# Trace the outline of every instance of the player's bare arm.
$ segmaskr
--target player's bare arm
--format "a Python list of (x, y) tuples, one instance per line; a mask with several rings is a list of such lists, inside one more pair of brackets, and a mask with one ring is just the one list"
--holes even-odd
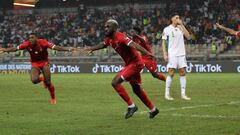
[(191, 35), (190, 34), (184, 25), (182, 21), (183, 20), (179, 20), (178, 24), (180, 24), (176, 26), (181, 29), (186, 39), (187, 38), (189, 41), (191, 39)]
[(146, 44), (146, 42), (140, 35), (136, 34), (135, 35), (134, 33), (133, 38), (136, 38), (140, 40), (142, 42), (140, 43)]
[(103, 43), (101, 43), (95, 46), (89, 47), (87, 47), (83, 50), (88, 54), (90, 54), (94, 51), (102, 49), (108, 47)]
[(79, 48), (68, 47), (54, 46), (53, 50), (62, 51), (70, 51), (68, 52), (78, 51), (81, 49)]
[(166, 62), (168, 62), (168, 54), (166, 48), (166, 40), (162, 39), (162, 47), (164, 60)]
[(148, 55), (154, 58), (154, 56), (149, 52), (141, 46), (135, 43), (136, 42), (132, 42), (128, 45), (131, 47), (135, 48), (135, 49), (143, 54)]
[(11, 47), (9, 48), (0, 48), (0, 51), (3, 52), (14, 52), (18, 51), (17, 47)]
[(227, 32), (233, 35), (237, 35), (235, 34), (239, 31), (236, 31), (232, 29), (231, 29), (219, 24), (220, 23), (216, 23), (217, 28), (218, 28)]

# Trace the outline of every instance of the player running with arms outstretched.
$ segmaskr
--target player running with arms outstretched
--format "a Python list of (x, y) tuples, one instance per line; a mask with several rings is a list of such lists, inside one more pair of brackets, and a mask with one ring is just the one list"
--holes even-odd
[[(31, 71), (31, 80), (33, 84), (37, 84), (43, 81), (50, 94), (51, 98), (51, 104), (56, 104), (55, 89), (55, 88), (52, 82), (51, 81), (51, 76), (49, 64), (48, 55), (47, 49), (51, 49), (59, 51), (70, 51), (68, 52), (74, 51), (79, 49), (73, 48), (69, 48), (57, 46), (55, 44), (51, 43), (44, 39), (38, 39), (38, 38), (35, 33), (31, 33), (30, 35), (29, 33), (29, 39), (24, 42), (18, 46), (17, 47), (5, 48), (0, 48), (0, 51), (5, 52), (15, 52), (19, 50), (24, 50), (26, 49), (30, 54), (31, 59), (30, 61), (32, 66)], [(43, 75), (43, 77), (40, 77), (41, 72)]]
[(216, 23), (216, 26), (220, 29), (225, 31), (231, 34), (232, 35), (236, 36), (240, 38), (240, 31), (236, 31), (232, 29), (231, 29), (219, 24), (220, 23)]
[(116, 91), (121, 97), (128, 105), (128, 109), (126, 114), (125, 117), (127, 119), (131, 117), (138, 109), (138, 107), (137, 107), (129, 96), (122, 84), (124, 81), (128, 81), (131, 85), (134, 92), (141, 100), (150, 110), (149, 115), (150, 113), (149, 118), (154, 118), (159, 112), (159, 111), (153, 104), (147, 96), (144, 90), (141, 85), (141, 79), (140, 72), (144, 67), (144, 65), (139, 54), (138, 54), (137, 50), (146, 55), (148, 55), (153, 58), (152, 54), (150, 53), (139, 45), (138, 45), (130, 39), (124, 34), (120, 32), (117, 31), (118, 26), (118, 22), (115, 20), (109, 19), (105, 24), (105, 33), (106, 39), (105, 37), (104, 42), (98, 45), (91, 47), (86, 48), (85, 51), (89, 53), (92, 53), (93, 51), (105, 48), (108, 46), (112, 46), (119, 55), (121, 56), (125, 63), (125, 67), (115, 76), (111, 83), (113, 87)]

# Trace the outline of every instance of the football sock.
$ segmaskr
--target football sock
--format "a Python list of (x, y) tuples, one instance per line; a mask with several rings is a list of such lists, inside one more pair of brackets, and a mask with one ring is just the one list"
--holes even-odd
[(166, 78), (163, 73), (159, 73), (159, 77), (158, 75), (159, 80), (161, 80), (165, 82), (166, 80)]
[(186, 83), (186, 76), (180, 76), (180, 81), (181, 91), (181, 95), (184, 96), (185, 95)]
[(170, 95), (170, 89), (172, 81), (172, 77), (171, 76), (167, 76), (166, 81), (165, 95), (166, 97), (166, 95)]
[(115, 90), (121, 97), (128, 105), (129, 106), (131, 106), (133, 103), (131, 99), (127, 93), (124, 87), (120, 84), (118, 85), (114, 88)]
[(53, 84), (51, 82), (51, 84), (47, 86), (47, 88), (49, 92), (52, 99), (55, 99), (55, 88)]
[(144, 90), (142, 88), (141, 93), (142, 94), (138, 95), (138, 96), (145, 105), (151, 110), (155, 107), (154, 106), (148, 97)]
[(156, 107), (152, 107), (154, 108), (149, 111), (154, 112), (156, 109)]
[(128, 105), (128, 108), (132, 108), (136, 106), (135, 105), (133, 102), (131, 105)]
[(138, 85), (134, 84), (136, 85), (132, 85), (133, 90), (135, 94), (139, 97), (144, 104), (151, 110), (155, 107), (154, 106), (148, 97), (146, 93), (141, 87), (141, 86), (137, 84)]

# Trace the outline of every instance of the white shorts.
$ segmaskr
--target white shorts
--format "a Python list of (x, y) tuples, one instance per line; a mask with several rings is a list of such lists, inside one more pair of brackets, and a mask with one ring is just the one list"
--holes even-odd
[(167, 69), (171, 68), (176, 69), (184, 68), (187, 67), (187, 63), (186, 58), (185, 56), (177, 56), (175, 57), (169, 57), (167, 67)]

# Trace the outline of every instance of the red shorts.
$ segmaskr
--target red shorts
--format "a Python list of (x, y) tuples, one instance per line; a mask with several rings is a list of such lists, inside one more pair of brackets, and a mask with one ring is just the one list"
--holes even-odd
[(118, 73), (121, 77), (123, 80), (128, 81), (131, 83), (136, 83), (141, 84), (141, 78), (140, 73), (141, 71), (144, 67), (143, 63), (139, 62), (140, 63), (132, 63), (126, 66), (120, 71)]
[(146, 68), (152, 73), (156, 72), (157, 70), (157, 65), (155, 61), (154, 60), (153, 61), (151, 57), (147, 56), (142, 56), (142, 59), (144, 63)]
[(41, 61), (39, 62), (31, 62), (32, 67), (39, 68), (41, 69), (45, 66), (49, 64), (49, 62), (47, 61)]

